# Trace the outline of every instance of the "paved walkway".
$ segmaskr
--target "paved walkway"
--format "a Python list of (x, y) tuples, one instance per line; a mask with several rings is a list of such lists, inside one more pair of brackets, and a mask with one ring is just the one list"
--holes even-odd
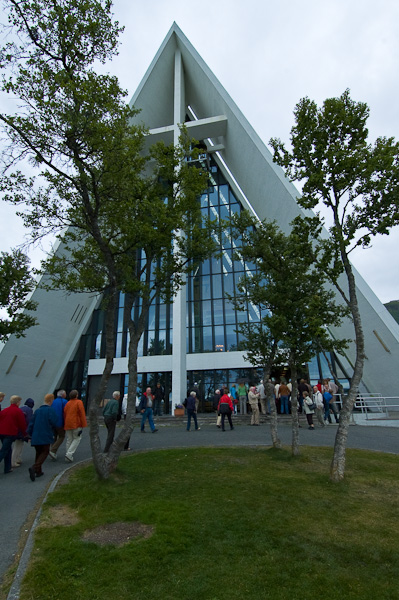
[[(28, 467), (33, 463), (34, 450), (26, 445), (23, 454), (23, 465), (9, 474), (3, 475), (3, 464), (0, 462), (0, 484), (2, 504), (0, 511), (0, 533), (3, 542), (0, 546), (0, 581), (13, 562), (17, 554), (21, 534), (27, 533), (26, 523), (33, 510), (35, 515), (51, 482), (60, 473), (69, 467), (63, 460), (63, 445), (60, 449), (61, 456), (56, 463), (48, 458), (44, 466), (45, 475), (34, 482), (29, 481)], [(244, 423), (238, 423), (233, 431), (227, 429), (225, 433), (216, 428), (214, 417), (199, 415), (200, 430), (187, 432), (185, 426), (185, 420), (172, 417), (165, 417), (157, 422), (158, 432), (141, 434), (137, 425), (131, 437), (131, 445), (134, 451), (169, 448), (209, 446), (219, 447), (224, 446), (271, 446), (270, 426), (266, 423), (256, 427), (251, 427)], [(374, 450), (392, 453), (399, 453), (399, 427), (376, 426), (370, 427), (355, 425), (349, 429), (348, 447)], [(337, 425), (330, 425), (325, 428), (317, 428), (313, 431), (309, 431), (304, 420), (300, 434), (300, 444), (305, 445), (333, 447)], [(91, 457), (88, 430), (84, 430), (82, 441), (75, 455), (75, 463)], [(279, 437), (284, 445), (291, 445), (291, 428), (289, 422), (279, 424)], [(101, 437), (105, 443), (106, 431), (102, 426)]]

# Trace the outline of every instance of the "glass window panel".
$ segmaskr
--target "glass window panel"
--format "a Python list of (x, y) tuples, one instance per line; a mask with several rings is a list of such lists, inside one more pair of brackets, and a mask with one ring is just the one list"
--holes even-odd
[(214, 371), (212, 370), (205, 370), (203, 371), (202, 372), (202, 378), (204, 382), (209, 384), (210, 383), (214, 381)]
[(193, 306), (193, 302), (187, 302), (186, 305), (186, 327), (189, 327), (193, 322), (193, 312), (194, 308)]
[(158, 332), (159, 341), (158, 342), (158, 353), (159, 355), (163, 355), (167, 354), (166, 341), (166, 330), (162, 330)]
[(240, 370), (229, 370), (228, 374), (230, 385), (234, 383), (237, 384), (241, 376)]
[(124, 307), (125, 301), (125, 294), (121, 292), (119, 295), (119, 307)]
[(210, 206), (217, 207), (218, 205), (218, 198), (217, 187), (211, 187), (213, 188), (209, 188), (209, 202)]
[(167, 310), (169, 306), (170, 305), (160, 304), (159, 309), (159, 329), (164, 329), (166, 328), (166, 324)]
[(324, 355), (323, 354), (319, 354), (320, 363), (322, 375), (322, 378), (333, 378), (326, 359)]
[(235, 309), (233, 305), (229, 300), (225, 299), (224, 301), (225, 307), (225, 320), (226, 324), (235, 324), (235, 317), (236, 313)]
[(225, 297), (227, 294), (234, 295), (234, 279), (232, 273), (228, 273), (223, 275), (224, 295)]
[(101, 345), (102, 335), (102, 331), (100, 331), (96, 338), (95, 347), (95, 358), (100, 358), (101, 356)]
[(192, 326), (199, 327), (201, 324), (201, 307), (202, 303), (200, 302), (194, 302), (193, 305)]
[(141, 357), (143, 356), (143, 351), (144, 335), (142, 335), (139, 342), (138, 347), (138, 356)]
[(202, 302), (203, 326), (207, 326), (212, 325), (212, 323), (211, 301), (207, 300)]
[(240, 259), (235, 258), (233, 262), (233, 267), (235, 272), (242, 272), (244, 269), (244, 261)]
[(242, 323), (247, 322), (248, 318), (248, 314), (246, 310), (242, 311), (236, 311), (237, 321), (238, 323)]
[(234, 202), (233, 204), (233, 201), (230, 205), (230, 209), (231, 215), (238, 214), (241, 212), (239, 203)]
[(200, 327), (196, 327), (192, 329), (192, 344), (193, 352), (201, 352), (201, 334), (202, 328)]
[(228, 204), (227, 203), (221, 205), (219, 211), (220, 219), (227, 220), (229, 220), (230, 216), (230, 213)]
[(203, 330), (203, 351), (206, 352), (212, 352), (213, 350), (212, 335), (212, 327), (204, 327)]
[(226, 184), (219, 186), (219, 191), (220, 203), (221, 205), (225, 204), (225, 205), (229, 203), (229, 186)]
[(118, 319), (117, 330), (118, 332), (122, 332), (123, 330), (123, 322), (124, 310), (123, 308), (119, 308), (118, 313)]
[(229, 249), (225, 249), (224, 251), (223, 249), (222, 259), (222, 263), (223, 273), (232, 273), (233, 269), (232, 252), (233, 251)]
[(153, 303), (149, 308), (148, 317), (148, 329), (152, 329), (151, 330), (155, 329), (155, 311), (156, 307)]
[(224, 320), (223, 317), (223, 301), (221, 300), (214, 300), (213, 303), (213, 309), (214, 315), (213, 313), (214, 323), (216, 325), (223, 325)]
[(200, 296), (201, 277), (198, 275), (191, 279), (190, 292), (190, 300), (194, 301), (199, 300)]
[(223, 295), (222, 290), (222, 278), (221, 274), (216, 274), (218, 275), (212, 275), (212, 288), (213, 286), (212, 293), (212, 297), (215, 298), (222, 298)]
[(214, 328), (215, 342), (215, 351), (224, 351), (226, 350), (225, 346), (224, 333), (224, 327), (222, 326), (215, 326)]
[(123, 337), (123, 333), (119, 333), (117, 334), (116, 345), (115, 358), (120, 358), (122, 355), (122, 347)]
[(257, 268), (256, 267), (255, 263), (247, 260), (245, 262), (245, 266), (246, 270), (253, 271)]
[(226, 342), (227, 350), (229, 351), (233, 351), (237, 350), (237, 335), (235, 331), (235, 325), (227, 325), (226, 328)]
[(317, 383), (317, 382), (320, 377), (318, 364), (317, 359), (315, 355), (308, 364), (309, 371), (309, 375), (310, 379)]
[(201, 208), (205, 209), (207, 212), (208, 204), (208, 194), (206, 193), (202, 195), (201, 194), (200, 200)]
[(232, 240), (230, 228), (227, 228), (223, 230), (222, 235), (222, 247), (225, 248), (231, 248), (232, 244)]
[(215, 256), (211, 258), (212, 264), (212, 273), (221, 273), (221, 259), (218, 257)]
[(249, 313), (249, 320), (252, 322), (258, 322), (260, 318), (260, 315), (259, 310), (257, 306), (252, 304), (253, 303), (248, 303)]
[(210, 280), (211, 282), (210, 276), (203, 276), (201, 279), (202, 295), (202, 299), (210, 299), (211, 297), (211, 287)]
[(207, 259), (202, 263), (201, 268), (201, 273), (202, 275), (206, 275), (210, 274), (210, 261), (211, 260)]

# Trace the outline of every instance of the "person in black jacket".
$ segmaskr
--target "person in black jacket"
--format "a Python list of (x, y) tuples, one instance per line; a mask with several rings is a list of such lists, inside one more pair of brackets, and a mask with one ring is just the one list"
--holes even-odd
[(156, 386), (153, 392), (154, 403), (153, 408), (153, 412), (154, 416), (161, 416), (162, 414), (162, 402), (164, 399), (165, 394), (161, 384), (160, 382), (157, 382)]

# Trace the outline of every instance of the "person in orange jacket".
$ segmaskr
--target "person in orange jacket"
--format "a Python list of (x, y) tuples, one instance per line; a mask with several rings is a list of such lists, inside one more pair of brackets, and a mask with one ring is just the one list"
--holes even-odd
[(87, 427), (87, 423), (85, 411), (83, 403), (78, 397), (78, 390), (72, 390), (69, 394), (69, 400), (64, 408), (64, 428), (66, 432), (66, 449), (65, 462), (73, 462), (73, 457), (76, 450), (80, 443), (83, 428)]

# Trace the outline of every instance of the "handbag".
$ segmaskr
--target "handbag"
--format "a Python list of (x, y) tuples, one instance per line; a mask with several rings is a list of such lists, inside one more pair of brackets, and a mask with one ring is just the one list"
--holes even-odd
[(307, 405), (309, 409), (314, 411), (315, 409), (316, 411), (316, 405), (313, 401), (312, 404), (308, 405)]

